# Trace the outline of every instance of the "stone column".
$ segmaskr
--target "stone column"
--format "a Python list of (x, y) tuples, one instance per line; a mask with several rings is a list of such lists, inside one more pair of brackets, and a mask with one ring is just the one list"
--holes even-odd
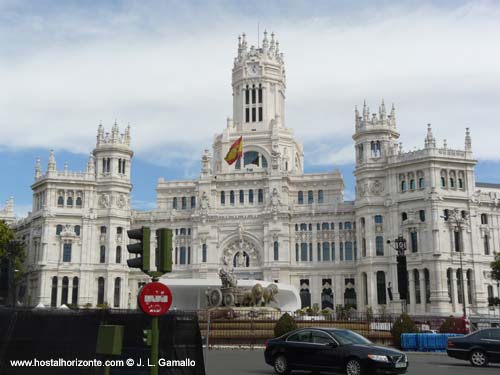
[(425, 281), (425, 274), (424, 269), (420, 269), (419, 272), (420, 280), (419, 278), (420, 286), (420, 290), (421, 304), (422, 312), (427, 312), (426, 294)]
[(415, 314), (416, 310), (416, 304), (415, 283), (413, 271), (414, 270), (408, 270), (409, 289), (410, 299), (410, 303), (408, 306), (409, 313), (414, 314)]
[(458, 290), (457, 285), (456, 270), (452, 269), (451, 276), (451, 282), (452, 300), (453, 312), (457, 312), (460, 307), (459, 308), (458, 299)]

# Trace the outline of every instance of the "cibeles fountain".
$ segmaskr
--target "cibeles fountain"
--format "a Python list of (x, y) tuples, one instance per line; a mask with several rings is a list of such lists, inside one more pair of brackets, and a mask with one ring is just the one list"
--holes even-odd
[(173, 303), (172, 308), (182, 310), (201, 310), (208, 309), (212, 311), (232, 311), (237, 310), (242, 312), (275, 311), (291, 312), (301, 308), (301, 302), (299, 290), (290, 284), (280, 283), (274, 283), (262, 280), (263, 276), (260, 272), (254, 273), (248, 265), (260, 263), (259, 253), (251, 243), (247, 242), (243, 235), (243, 227), (240, 223), (238, 227), (238, 235), (233, 241), (227, 244), (220, 260), (222, 265), (218, 272), (218, 278), (185, 279), (164, 277), (160, 281), (169, 286), (173, 294)]

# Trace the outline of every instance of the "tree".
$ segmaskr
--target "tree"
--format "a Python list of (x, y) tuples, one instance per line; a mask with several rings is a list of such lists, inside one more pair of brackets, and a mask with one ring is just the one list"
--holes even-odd
[[(25, 254), (24, 244), (18, 241), (15, 241), (15, 233), (4, 221), (0, 220), (0, 264), (1, 266), (0, 271), (7, 272), (7, 277), (4, 278), (8, 280), (8, 291), (15, 294), (17, 287), (21, 282), (24, 275), (24, 262), (26, 257)], [(8, 301), (13, 303), (13, 300)]]
[(279, 337), (285, 334), (298, 328), (294, 318), (287, 313), (284, 313), (280, 318), (275, 325), (274, 330), (275, 337)]
[(404, 333), (414, 333), (419, 332), (414, 322), (411, 318), (407, 313), (402, 313), (399, 317), (393, 324), (391, 331), (393, 338), (394, 343), (396, 347), (401, 347), (401, 335)]
[(495, 260), (492, 262), (490, 264), (492, 271), (492, 279), (497, 280), (495, 281), (500, 281), (500, 253), (496, 253), (495, 256)]

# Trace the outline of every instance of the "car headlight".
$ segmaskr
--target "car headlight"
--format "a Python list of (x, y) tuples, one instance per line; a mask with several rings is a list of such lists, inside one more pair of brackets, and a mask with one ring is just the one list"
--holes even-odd
[(377, 355), (369, 354), (368, 357), (369, 358), (372, 360), (380, 362), (389, 362), (389, 360), (387, 356), (381, 355)]

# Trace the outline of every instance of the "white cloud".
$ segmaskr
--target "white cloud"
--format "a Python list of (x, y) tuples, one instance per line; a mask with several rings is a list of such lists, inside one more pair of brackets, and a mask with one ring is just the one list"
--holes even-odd
[(270, 18), (260, 6), (245, 15), (227, 4), (211, 3), (201, 6), (183, 3), (147, 5), (132, 1), (120, 9), (49, 8), (38, 13), (6, 3), (0, 12), (0, 43), (5, 47), (0, 54), (0, 73), (3, 88), (0, 92), (0, 146), (61, 148), (86, 153), (94, 142), (97, 125), (101, 120), (109, 128), (116, 118), (121, 125), (131, 124), (133, 145), (137, 156), (164, 165), (183, 159), (188, 174), (216, 132), (221, 131), (231, 110), (230, 74), (236, 47), (236, 36), (242, 29), (253, 30), (257, 21), (263, 20), (277, 32), (285, 57), (287, 72), (287, 124), (306, 145), (306, 159), (317, 158), (317, 152), (307, 145), (322, 144), (323, 160), (336, 164), (352, 162), (354, 156), (350, 136), (353, 131), (353, 106), (366, 99), (374, 111), (383, 97), (396, 105), (399, 128), (406, 148), (422, 145), (427, 122), (432, 122), (437, 139), (447, 138), (450, 147), (463, 147), (464, 127), (471, 127), (475, 155), (480, 158), (500, 159), (492, 138), (500, 136), (496, 110), (500, 101), (500, 51), (497, 47), (500, 30), (500, 6), (492, 2), (470, 2), (455, 8), (429, 5), (419, 7), (389, 6), (365, 10), (342, 8), (340, 15), (316, 9), (307, 14), (304, 3), (297, 3), (280, 16), (277, 9)]

